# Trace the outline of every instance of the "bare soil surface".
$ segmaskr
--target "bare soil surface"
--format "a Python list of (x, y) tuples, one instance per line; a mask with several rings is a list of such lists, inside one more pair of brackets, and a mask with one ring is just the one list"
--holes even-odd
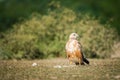
[(67, 59), (59, 58), (55, 59), (51, 59), (37, 60), (18, 60), (20, 61), (14, 60), (1, 60), (0, 63), (0, 80), (120, 80), (120, 58), (110, 59), (89, 59), (90, 63), (90, 65), (81, 65), (77, 66), (74, 64), (72, 64), (70, 65)]

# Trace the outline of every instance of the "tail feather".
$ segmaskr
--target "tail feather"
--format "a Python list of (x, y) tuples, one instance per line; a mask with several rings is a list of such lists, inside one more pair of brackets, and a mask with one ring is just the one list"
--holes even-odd
[(89, 61), (85, 58), (83, 58), (83, 61), (88, 64), (89, 64)]

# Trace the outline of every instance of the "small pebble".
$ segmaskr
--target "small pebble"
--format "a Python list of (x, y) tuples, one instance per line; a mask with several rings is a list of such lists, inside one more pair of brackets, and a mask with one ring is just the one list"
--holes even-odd
[(33, 63), (32, 66), (37, 66), (37, 63)]
[(61, 68), (63, 67), (59, 65), (55, 65), (57, 66), (54, 66), (54, 68)]

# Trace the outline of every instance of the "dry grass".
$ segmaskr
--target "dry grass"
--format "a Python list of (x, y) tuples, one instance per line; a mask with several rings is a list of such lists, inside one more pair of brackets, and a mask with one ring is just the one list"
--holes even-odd
[[(30, 61), (26, 60), (22, 60), (18, 61), (14, 60), (7, 61), (3, 60), (0, 61), (0, 80), (119, 80), (120, 78), (120, 59), (89, 59), (90, 61), (90, 65), (81, 66), (71, 66), (69, 65), (67, 60), (65, 59), (50, 59), (45, 60), (32, 60)], [(62, 67), (56, 68), (53, 67), (57, 65), (63, 66)], [(37, 66), (32, 66), (33, 63), (37, 63)]]

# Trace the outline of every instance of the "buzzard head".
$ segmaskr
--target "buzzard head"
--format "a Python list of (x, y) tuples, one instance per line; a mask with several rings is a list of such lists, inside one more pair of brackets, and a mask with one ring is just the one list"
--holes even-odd
[(71, 33), (69, 37), (69, 39), (76, 39), (76, 41), (79, 37), (80, 36), (76, 33)]

